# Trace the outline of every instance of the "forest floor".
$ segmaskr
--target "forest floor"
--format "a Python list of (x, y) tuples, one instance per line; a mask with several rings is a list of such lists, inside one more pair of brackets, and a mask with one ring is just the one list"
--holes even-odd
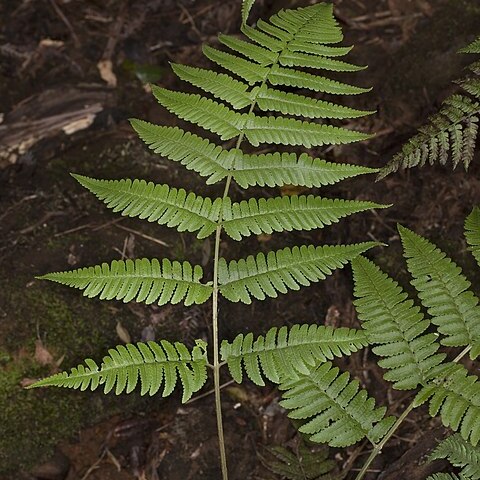
[[(192, 343), (197, 338), (210, 339), (209, 304), (191, 308), (176, 306), (158, 307), (87, 300), (75, 291), (35, 280), (34, 276), (122, 258), (165, 257), (200, 263), (210, 275), (211, 240), (199, 241), (193, 235), (174, 232), (165, 227), (116, 216), (70, 178), (70, 171), (99, 178), (142, 178), (213, 195), (221, 191), (222, 185), (207, 188), (201, 179), (180, 166), (150, 153), (130, 128), (127, 118), (134, 117), (171, 125), (177, 121), (157, 105), (146, 86), (149, 81), (170, 88), (183, 88), (169, 69), (169, 62), (207, 65), (200, 48), (203, 43), (215, 44), (217, 32), (237, 34), (240, 22), (240, 0), (157, 0), (86, 2), (71, 0), (17, 1), (1, 0), (0, 54), (0, 319), (0, 479), (35, 480), (219, 479), (219, 473), (213, 395), (199, 396), (182, 406), (178, 394), (166, 399), (51, 390), (27, 391), (22, 388), (38, 377), (76, 365), (87, 356), (99, 360), (107, 349), (121, 342), (164, 338)], [(378, 111), (375, 115), (350, 122), (349, 127), (377, 133), (371, 142), (311, 153), (333, 160), (380, 168), (452, 90), (451, 81), (460, 76), (468, 60), (455, 52), (479, 34), (480, 4), (466, 0), (335, 0), (335, 11), (345, 31), (345, 44), (355, 44), (350, 61), (370, 66), (351, 83), (374, 87), (371, 93), (349, 100), (355, 107)], [(408, 282), (396, 228), (398, 222), (433, 240), (457, 261), (474, 282), (480, 278), (468, 256), (462, 234), (464, 218), (480, 199), (479, 165), (475, 159), (469, 173), (438, 166), (394, 174), (379, 182), (367, 176), (321, 190), (324, 195), (394, 204), (391, 208), (357, 215), (321, 231), (288, 233), (252, 238), (238, 244), (222, 241), (222, 255), (232, 259), (289, 245), (352, 243), (373, 239), (390, 245), (372, 252), (372, 258), (407, 287)], [(279, 404), (279, 394), (273, 385), (260, 389), (252, 384), (232, 385), (225, 373), (223, 403), (227, 447), (232, 480), (278, 479), (265, 467), (268, 446), (297, 447), (298, 435)], [(221, 303), (221, 337), (231, 339), (240, 332), (264, 333), (272, 326), (311, 323), (358, 327), (352, 300), (351, 272), (345, 268), (319, 284), (250, 306)], [(399, 478), (444, 432), (422, 407), (413, 412), (372, 467), (366, 480)], [(368, 349), (341, 362), (391, 414), (400, 414), (408, 403), (412, 393), (390, 390)], [(330, 451), (340, 470), (352, 477), (368, 453), (368, 445), (360, 444), (346, 450)], [(267, 18), (280, 8), (307, 5), (308, 1), (257, 1), (251, 18)], [(272, 193), (258, 187), (252, 191), (255, 196)], [(232, 192), (237, 199), (245, 194), (239, 189)]]

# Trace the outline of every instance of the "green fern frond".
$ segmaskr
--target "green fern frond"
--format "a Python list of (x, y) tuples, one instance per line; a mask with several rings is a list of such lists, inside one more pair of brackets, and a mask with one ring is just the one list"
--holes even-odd
[(156, 184), (142, 180), (99, 180), (77, 175), (73, 175), (80, 184), (92, 192), (110, 208), (115, 212), (121, 212), (123, 216), (135, 217), (177, 228), (179, 232), (186, 231), (192, 232), (198, 231), (198, 238), (205, 238), (215, 231), (222, 208), (222, 201), (219, 197), (213, 201), (208, 198), (203, 198), (192, 193), (188, 193), (183, 189), (171, 188), (167, 185)]
[(340, 476), (330, 473), (335, 467), (335, 462), (329, 459), (329, 451), (328, 447), (321, 448), (321, 450), (316, 449), (313, 451), (302, 442), (293, 452), (286, 448), (279, 446), (269, 447), (265, 448), (272, 458), (262, 458), (262, 462), (267, 469), (280, 476), (289, 480), (340, 480)]
[(220, 258), (218, 275), (221, 294), (230, 301), (235, 302), (251, 303), (251, 296), (262, 301), (267, 297), (277, 298), (278, 292), (285, 293), (289, 290), (298, 290), (302, 286), (309, 286), (312, 282), (316, 282), (331, 274), (333, 269), (342, 268), (346, 263), (367, 250), (379, 244), (375, 242), (365, 242), (356, 245), (312, 246), (314, 245), (282, 249), (275, 252), (271, 251), (266, 256), (261, 252), (255, 257), (251, 255), (244, 259), (231, 261), (228, 265), (224, 258)]
[(189, 94), (152, 86), (152, 91), (157, 101), (169, 111), (182, 119), (196, 124), (209, 131), (218, 135), (221, 140), (228, 140), (241, 134), (244, 126), (248, 118), (246, 114), (241, 114), (234, 111), (222, 104), (196, 94)]
[(284, 68), (276, 65), (271, 68), (268, 78), (270, 84), (278, 86), (284, 86), (309, 89), (310, 90), (337, 95), (355, 95), (369, 92), (372, 88), (365, 88), (354, 86), (333, 80), (326, 77), (318, 76), (310, 73), (288, 68)]
[(429, 400), (429, 414), (433, 417), (439, 413), (444, 426), (449, 427), (455, 431), (459, 430), (462, 437), (476, 447), (480, 439), (480, 385), (479, 378), (474, 375), (469, 375), (468, 371), (460, 364), (448, 364), (446, 375), (439, 375), (435, 381), (421, 389), (417, 395), (414, 403), (416, 407)]
[(432, 318), (432, 322), (438, 326), (438, 331), (445, 336), (441, 339), (441, 343), (447, 346), (461, 346), (472, 345), (471, 357), (473, 358), (480, 353), (480, 308), (478, 304), (478, 298), (468, 288), (472, 285), (461, 273), (461, 269), (431, 242), (400, 225), (399, 230), (409, 271), (413, 278), (412, 284), (418, 292), (419, 297)]
[(182, 189), (171, 188), (167, 185), (160, 185), (140, 180), (99, 180), (77, 175), (73, 176), (115, 212), (120, 212), (126, 216), (139, 218), (176, 228), (180, 231), (198, 232), (197, 237), (202, 239), (213, 233), (218, 225), (222, 224), (226, 233), (236, 241), (252, 234), (257, 234), (296, 230), (310, 230), (337, 222), (340, 218), (369, 209), (386, 207), (372, 202), (343, 200), (309, 196), (289, 196), (237, 202), (231, 203), (230, 198), (212, 200), (189, 193)]
[(365, 174), (376, 173), (376, 169), (349, 164), (331, 163), (321, 159), (315, 158), (303, 153), (298, 156), (293, 153), (277, 153), (238, 156), (235, 161), (235, 169), (232, 173), (233, 177), (240, 186), (244, 188), (257, 185), (273, 187), (288, 184), (311, 187), (335, 184), (345, 179)]
[(228, 47), (235, 52), (240, 53), (247, 58), (262, 65), (270, 65), (276, 61), (278, 56), (277, 54), (269, 49), (237, 38), (229, 35), (220, 34), (218, 37), (220, 43)]
[(87, 267), (65, 272), (50, 273), (37, 278), (45, 279), (83, 290), (83, 295), (90, 298), (99, 296), (102, 300), (118, 299), (128, 302), (133, 300), (150, 304), (155, 302), (159, 305), (163, 305), (169, 302), (175, 304), (183, 301), (184, 305), (201, 304), (208, 300), (212, 293), (212, 286), (200, 283), (203, 273), (202, 268), (196, 264), (193, 268), (188, 262), (171, 261), (164, 259), (160, 262), (156, 259), (150, 260), (145, 258), (134, 260), (114, 260), (110, 265), (106, 263), (92, 267)]
[(180, 118), (198, 125), (218, 135), (223, 140), (228, 140), (243, 133), (248, 140), (253, 146), (257, 146), (261, 143), (291, 145), (302, 145), (308, 147), (332, 144), (344, 144), (364, 140), (372, 137), (372, 135), (329, 125), (324, 125), (287, 118), (279, 117), (262, 117), (252, 114), (240, 114), (219, 103), (196, 94), (188, 94), (169, 90), (153, 86), (152, 90), (159, 103)]
[(341, 119), (362, 117), (375, 112), (358, 110), (329, 102), (323, 101), (300, 95), (269, 88), (264, 85), (256, 94), (257, 104), (261, 111), (277, 111), (283, 114), (301, 116), (311, 118), (332, 118)]
[(470, 443), (463, 439), (461, 435), (457, 434), (453, 434), (442, 441), (429, 456), (429, 461), (432, 461), (446, 458), (453, 466), (462, 468), (461, 475), (471, 480), (480, 480), (480, 449), (473, 447)]
[(283, 391), (281, 405), (290, 411), (289, 418), (308, 420), (299, 430), (304, 433), (311, 435), (310, 440), (318, 443), (326, 443), (333, 447), (345, 447), (353, 444), (366, 437), (372, 442), (376, 442), (385, 434), (395, 421), (394, 417), (385, 417), (386, 407), (375, 408), (375, 402), (373, 398), (369, 398), (366, 390), (359, 390), (360, 386), (358, 380), (351, 381), (348, 373), (340, 373), (338, 368), (328, 362), (321, 365), (308, 375), (301, 375), (299, 379), (287, 381), (279, 386)]
[(475, 207), (466, 219), (465, 224), (465, 235), (467, 243), (474, 257), (480, 266), (480, 207)]
[(231, 104), (236, 109), (241, 109), (251, 104), (252, 98), (248, 91), (248, 85), (231, 77), (227, 74), (219, 73), (209, 70), (177, 64), (171, 64), (172, 69), (179, 78), (211, 94), (215, 97)]
[(62, 372), (36, 382), (30, 388), (53, 386), (84, 390), (88, 388), (94, 390), (103, 385), (104, 393), (108, 393), (114, 389), (117, 396), (123, 392), (130, 393), (141, 383), (140, 395), (155, 395), (163, 385), (162, 396), (166, 397), (172, 393), (179, 377), (182, 384), (183, 392), (182, 401), (186, 402), (191, 396), (203, 386), (207, 378), (207, 355), (205, 342), (199, 340), (190, 353), (186, 346), (179, 342), (171, 343), (163, 339), (159, 344), (152, 341), (144, 343), (121, 345), (109, 350), (109, 355), (104, 357), (100, 367), (91, 359), (86, 359), (85, 364), (72, 369), (70, 373)]
[[(376, 173), (377, 169), (348, 164), (331, 163), (321, 159), (311, 157), (304, 153), (298, 156), (294, 153), (277, 153), (247, 155), (236, 149), (226, 150), (205, 139), (175, 127), (168, 127), (151, 124), (147, 122), (131, 118), (131, 124), (145, 143), (155, 152), (181, 164), (207, 178), (207, 184), (211, 184), (221, 181), (230, 173), (240, 186), (244, 188), (255, 185), (282, 186), (286, 184), (291, 184), (310, 187), (328, 185), (363, 174)], [(231, 170), (234, 163), (235, 169)]]
[(235, 240), (239, 240), (252, 234), (257, 234), (296, 230), (310, 230), (337, 222), (340, 218), (369, 209), (387, 207), (371, 202), (343, 200), (339, 199), (328, 199), (311, 195), (305, 196), (295, 196), (253, 199), (231, 204), (229, 198), (225, 199), (223, 205), (222, 224), (226, 233)]
[[(427, 162), (431, 165), (438, 162), (444, 166), (451, 157), (453, 169), (461, 162), (467, 170), (473, 158), (475, 146), (478, 136), (480, 116), (480, 73), (479, 62), (476, 62), (468, 67), (473, 74), (456, 81), (473, 99), (465, 95), (457, 94), (450, 95), (443, 103), (439, 112), (431, 116), (426, 126), (419, 129), (419, 133), (406, 142), (400, 151), (381, 170), (378, 176), (378, 180), (398, 170), (419, 166), (424, 166)], [(471, 45), (459, 51), (463, 53), (480, 53), (480, 39), (476, 39)]]
[(319, 364), (328, 360), (355, 352), (364, 347), (368, 344), (366, 337), (362, 331), (346, 328), (335, 329), (328, 326), (310, 325), (304, 324), (291, 327), (271, 328), (264, 337), (260, 335), (255, 341), (252, 333), (238, 335), (232, 342), (223, 341), (221, 347), (222, 360), (227, 363), (231, 375), (237, 383), (241, 383), (243, 376), (243, 366), (248, 377), (258, 385), (264, 385), (264, 376), (275, 384), (287, 379), (298, 379), (298, 374), (309, 374), (310, 370)]
[(383, 377), (388, 381), (394, 382), (393, 387), (397, 389), (415, 389), (419, 384), (424, 385), (430, 380), (433, 370), (445, 359), (446, 355), (436, 353), (440, 346), (434, 333), (423, 333), (430, 327), (430, 321), (424, 318), (418, 307), (416, 307), (399, 285), (385, 274), (371, 261), (360, 256), (352, 260), (355, 287), (354, 294), (357, 299), (354, 303), (369, 342), (375, 345), (372, 350), (375, 354), (385, 358), (378, 362), (379, 366), (389, 370)]
[(458, 53), (475, 54), (480, 54), (480, 37), (476, 39), (471, 43), (467, 46), (458, 51), (460, 52)]
[(222, 51), (206, 45), (202, 47), (203, 54), (210, 60), (225, 69), (245, 80), (250, 86), (264, 81), (269, 73), (269, 68), (265, 67), (246, 59)]

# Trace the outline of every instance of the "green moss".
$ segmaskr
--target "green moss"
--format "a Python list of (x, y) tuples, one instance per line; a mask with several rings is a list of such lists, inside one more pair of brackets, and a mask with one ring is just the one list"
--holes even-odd
[(121, 317), (122, 323), (134, 337), (139, 333), (131, 316), (111, 303), (95, 301), (84, 298), (77, 292), (73, 292), (45, 282), (37, 282), (25, 289), (26, 279), (18, 279), (14, 282), (3, 282), (6, 303), (2, 307), (13, 321), (2, 324), (2, 336), (3, 344), (0, 349), (0, 473), (12, 472), (27, 468), (41, 461), (50, 454), (58, 442), (70, 437), (82, 427), (118, 411), (124, 411), (139, 403), (139, 395), (132, 395), (127, 397), (105, 396), (99, 392), (80, 392), (60, 389), (26, 390), (21, 386), (22, 380), (41, 377), (51, 373), (53, 366), (42, 367), (34, 360), (35, 342), (40, 336), (46, 347), (56, 360), (64, 356), (60, 369), (67, 369), (78, 364), (87, 356), (100, 360), (109, 347), (120, 343), (115, 331), (116, 321)]

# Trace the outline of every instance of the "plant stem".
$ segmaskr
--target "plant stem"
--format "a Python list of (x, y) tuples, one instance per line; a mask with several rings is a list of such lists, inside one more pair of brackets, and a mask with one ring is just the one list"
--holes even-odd
[(382, 450), (385, 445), (411, 411), (414, 409), (414, 403), (412, 402), (397, 420), (379, 443), (374, 445), (374, 447), (371, 453), (360, 471), (357, 476), (355, 480), (361, 480), (367, 472), (368, 469), (373, 461)]
[(220, 224), (216, 230), (214, 256), (213, 288), (212, 313), (213, 345), (213, 367), (214, 383), (215, 405), (217, 424), (222, 475), (223, 480), (228, 480), (228, 474), (223, 425), (220, 390), (220, 376), (219, 353), (218, 324), (218, 266), (220, 245), (221, 231), (222, 228)]
[[(222, 415), (221, 404), (220, 368), (225, 362), (219, 363), (219, 356), (218, 319), (218, 297), (219, 293), (218, 276), (218, 266), (220, 254), (220, 246), (222, 227), (222, 218), (219, 218), (220, 223), (216, 229), (214, 252), (213, 292), (212, 295), (212, 319), (213, 341), (213, 367), (214, 385), (215, 405), (217, 424), (217, 431), (219, 443), (220, 456), (222, 475), (222, 480), (228, 480), (228, 473)], [(223, 194), (223, 201), (227, 197), (233, 176), (234, 175), (230, 174), (226, 177), (226, 182)], [(244, 137), (243, 131), (238, 137), (235, 148), (239, 149)], [(256, 104), (256, 96), (252, 101), (248, 114), (252, 113)], [(264, 86), (266, 80), (265, 79), (260, 86)]]

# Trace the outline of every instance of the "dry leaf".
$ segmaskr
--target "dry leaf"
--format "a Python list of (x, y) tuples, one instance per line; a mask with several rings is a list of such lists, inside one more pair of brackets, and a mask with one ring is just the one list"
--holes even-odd
[(42, 341), (40, 340), (36, 340), (35, 345), (35, 353), (34, 358), (37, 363), (44, 366), (52, 364), (54, 361), (53, 357), (49, 351), (45, 348)]
[(300, 194), (305, 192), (309, 190), (308, 188), (302, 186), (298, 186), (286, 184), (280, 188), (281, 195), (284, 196), (300, 195)]
[(37, 382), (39, 380), (37, 379), (27, 378), (23, 378), (20, 382), (20, 386), (23, 388), (25, 388)]
[(99, 71), (101, 78), (106, 82), (109, 87), (117, 87), (117, 78), (113, 71), (113, 66), (111, 60), (101, 60), (97, 63), (97, 67)]
[(116, 332), (119, 338), (126, 344), (131, 343), (131, 337), (127, 329), (122, 325), (120, 321), (118, 321), (116, 325)]

